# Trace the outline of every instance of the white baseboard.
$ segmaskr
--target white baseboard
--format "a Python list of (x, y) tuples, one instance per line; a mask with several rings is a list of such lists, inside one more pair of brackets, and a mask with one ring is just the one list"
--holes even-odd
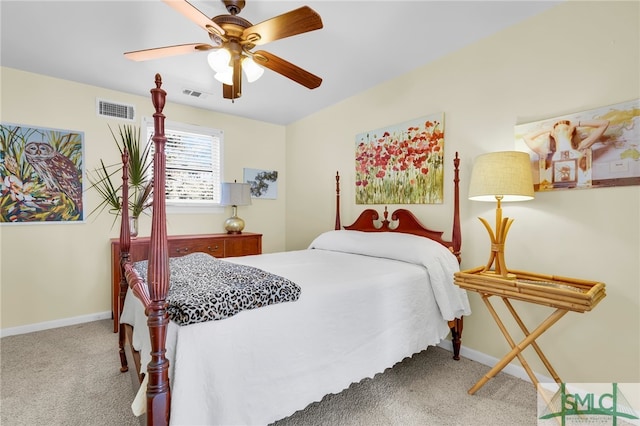
[(0, 329), (0, 337), (5, 337), (15, 335), (23, 334), (50, 329), (73, 325), (100, 320), (113, 318), (112, 317), (111, 311), (108, 311), (75, 317), (56, 320), (22, 326)]
[[(500, 360), (496, 358), (475, 350), (461, 346), (460, 355), (462, 357), (478, 362), (491, 368), (499, 362)], [(523, 367), (517, 364), (509, 363), (502, 371), (502, 372), (531, 383), (531, 380)], [(452, 344), (450, 340), (445, 339), (440, 342), (438, 346), (451, 352), (453, 352)], [(555, 383), (555, 382), (552, 378), (536, 373), (535, 373), (537, 380), (542, 383), (550, 382)]]

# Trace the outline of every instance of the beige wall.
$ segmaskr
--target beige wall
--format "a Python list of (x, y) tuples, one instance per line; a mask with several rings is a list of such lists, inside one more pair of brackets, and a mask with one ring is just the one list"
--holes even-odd
[[(342, 174), (342, 223), (353, 221), (364, 206), (354, 205), (354, 140), (357, 133), (438, 112), (445, 112), (446, 164), (450, 164), (456, 150), (461, 154), (461, 210), (463, 233), (463, 269), (485, 264), (488, 258), (489, 240), (485, 229), (475, 217), (482, 216), (492, 222), (496, 205), (465, 200), (474, 157), (485, 152), (514, 149), (514, 125), (640, 98), (640, 10), (638, 2), (569, 2), (412, 72), (290, 125), (287, 129), (287, 249), (303, 248), (318, 232), (333, 225), (333, 188), (336, 169)], [(512, 268), (606, 282), (608, 295), (594, 311), (584, 314), (570, 313), (538, 341), (564, 381), (640, 382), (640, 186), (579, 191), (538, 193), (532, 202), (503, 204), (504, 215), (515, 218), (507, 243), (507, 265)], [(473, 314), (466, 320), (463, 341), (464, 346), (500, 359), (510, 349), (477, 295), (471, 294)], [(452, 174), (448, 173), (445, 205), (411, 207), (423, 221), (444, 230), (451, 230)], [(550, 313), (547, 308), (517, 305), (530, 328)], [(549, 375), (533, 353), (527, 355), (536, 372)], [(425, 40), (424, 47), (438, 40)], [(522, 335), (513, 329), (517, 341)]]
[[(114, 217), (106, 212), (97, 217), (91, 216), (82, 224), (0, 225), (1, 269), (1, 329), (83, 316), (110, 311), (110, 256), (109, 239), (119, 236), (118, 226), (112, 226)], [(108, 164), (114, 164), (120, 160), (108, 128), (127, 122), (98, 117), (95, 111), (96, 98), (136, 105), (136, 125), (145, 117), (151, 117), (153, 113), (150, 97), (140, 97), (1, 67), (2, 104), (0, 111), (2, 122), (83, 131), (85, 139), (85, 163), (88, 170), (98, 167), (101, 158)], [(164, 111), (169, 120), (224, 130), (224, 180), (243, 180), (243, 167), (278, 170), (281, 174), (277, 200), (255, 200), (251, 206), (239, 208), (239, 214), (247, 222), (246, 231), (263, 233), (263, 251), (268, 252), (284, 250), (285, 186), (285, 127), (168, 103)], [(216, 213), (168, 215), (168, 234), (214, 233), (224, 232), (223, 221), (232, 214), (230, 206)], [(89, 213), (100, 203), (95, 191), (86, 191), (85, 208)], [(140, 235), (150, 235), (150, 217), (142, 217)], [(152, 75), (148, 82), (149, 90), (154, 86)]]
[[(445, 112), (446, 160), (450, 164), (456, 150), (461, 154), (463, 250), (463, 269), (486, 263), (489, 240), (477, 217), (493, 218), (494, 206), (488, 203), (472, 203), (465, 199), (473, 158), (484, 152), (514, 149), (513, 125), (640, 98), (640, 38), (638, 2), (569, 2), (515, 27), (284, 128), (255, 121), (169, 104), (165, 110), (169, 119), (219, 128), (225, 131), (225, 179), (242, 179), (242, 167), (274, 169), (281, 173), (277, 201), (259, 200), (241, 212), (249, 231), (265, 233), (264, 251), (305, 248), (317, 233), (333, 228), (335, 172), (342, 175), (342, 223), (352, 221), (363, 207), (353, 204), (354, 137), (357, 133), (433, 113)], [(608, 296), (594, 311), (584, 314), (570, 313), (539, 340), (541, 346), (565, 381), (640, 382), (640, 186), (538, 194), (534, 201), (504, 205), (505, 215), (515, 218), (507, 245), (507, 264), (513, 268), (606, 282)], [(105, 215), (78, 225), (0, 226), (2, 329), (109, 310), (108, 239), (117, 235), (110, 216)], [(139, 116), (152, 114), (149, 99), (2, 68), (2, 121), (85, 131), (87, 167), (109, 156), (116, 162), (106, 121), (94, 116), (95, 97), (136, 104)], [(471, 294), (473, 313), (465, 322), (463, 345), (499, 359), (509, 348), (476, 296)], [(169, 233), (221, 232), (226, 213), (169, 217)], [(445, 204), (412, 208), (425, 223), (444, 230), (451, 229), (451, 171), (446, 172)], [(549, 314), (545, 308), (517, 305), (529, 325)], [(545, 369), (529, 355), (534, 370), (545, 375)], [(87, 195), (88, 208), (97, 205), (96, 196)], [(142, 234), (148, 233), (148, 222), (143, 222)], [(425, 49), (437, 39), (421, 44)]]

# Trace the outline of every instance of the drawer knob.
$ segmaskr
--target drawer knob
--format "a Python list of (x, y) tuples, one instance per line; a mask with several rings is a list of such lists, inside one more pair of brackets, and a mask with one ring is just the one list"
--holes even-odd
[(219, 247), (217, 244), (216, 246), (212, 248), (211, 246), (208, 247), (209, 251), (217, 251)]
[(176, 251), (177, 253), (184, 252), (182, 253), (186, 253), (190, 250), (188, 248), (184, 248), (184, 249), (177, 248)]

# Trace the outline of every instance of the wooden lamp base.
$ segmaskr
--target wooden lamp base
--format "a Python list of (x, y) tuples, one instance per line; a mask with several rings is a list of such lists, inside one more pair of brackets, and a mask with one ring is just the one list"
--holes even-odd
[[(504, 256), (504, 249), (508, 231), (514, 219), (506, 218), (502, 219), (501, 199), (496, 197), (497, 201), (496, 216), (496, 227), (495, 234), (487, 221), (483, 218), (479, 218), (487, 230), (489, 234), (491, 242), (491, 253), (488, 261), (481, 274), (499, 277), (506, 279), (515, 280), (516, 275), (508, 272)], [(495, 264), (494, 269), (490, 268)]]

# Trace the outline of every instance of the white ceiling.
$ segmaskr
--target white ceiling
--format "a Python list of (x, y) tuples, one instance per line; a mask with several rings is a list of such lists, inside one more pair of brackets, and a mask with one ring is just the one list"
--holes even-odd
[[(560, 1), (309, 1), (278, 1), (248, 0), (240, 16), (255, 24), (304, 5), (310, 6), (322, 17), (324, 29), (272, 42), (260, 47), (323, 78), (320, 88), (310, 90), (268, 69), (256, 83), (243, 83), (243, 96), (233, 103), (222, 97), (222, 85), (215, 80), (206, 60), (206, 51), (144, 62), (134, 62), (124, 58), (123, 52), (171, 45), (210, 41), (204, 30), (159, 0), (113, 1), (18, 1), (0, 0), (1, 30), (0, 65), (8, 67), (148, 97), (155, 73), (161, 73), (169, 101), (283, 125), (291, 123), (385, 81), (396, 77), (557, 5)], [(227, 13), (221, 0), (192, 0), (192, 4), (209, 17)], [(183, 95), (184, 88), (207, 93), (201, 98)]]

